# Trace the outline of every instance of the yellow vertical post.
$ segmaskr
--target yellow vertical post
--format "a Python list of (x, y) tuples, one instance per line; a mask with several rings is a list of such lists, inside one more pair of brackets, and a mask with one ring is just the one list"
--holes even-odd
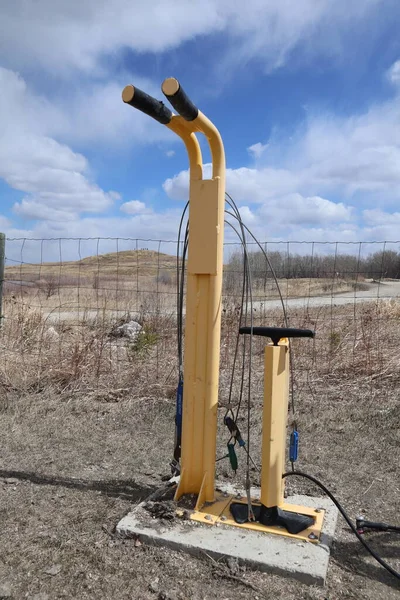
[(284, 483), (282, 477), (285, 465), (286, 432), (288, 405), (289, 379), (289, 349), (287, 341), (277, 345), (267, 345), (265, 349), (264, 394), (263, 421), (262, 450), (261, 491), (261, 503), (268, 508), (282, 505), (284, 500), (283, 494), (284, 490)]
[(198, 505), (214, 499), (215, 460), (216, 444), (219, 367), (221, 312), (224, 190), (220, 179), (196, 182), (191, 191), (189, 210), (189, 224), (188, 273), (186, 297), (186, 310), (183, 407), (181, 458), (181, 478), (176, 497), (186, 493), (199, 493)]
[[(224, 216), (225, 194), (225, 154), (221, 137), (216, 127), (189, 99), (175, 78), (167, 78), (162, 85), (162, 91), (180, 115), (174, 115), (164, 104), (131, 85), (125, 87), (122, 94), (123, 101), (150, 116), (173, 131), (184, 141), (188, 154), (190, 166), (188, 270), (186, 298), (186, 309), (183, 406), (181, 452), (181, 477), (175, 498), (187, 493), (198, 493), (197, 508), (214, 497), (220, 342), (222, 286)], [(204, 133), (211, 151), (213, 172), (211, 180), (202, 180), (202, 158), (196, 132)]]
[(203, 133), (207, 139), (211, 151), (213, 171), (210, 181), (190, 176), (189, 215), (188, 272), (186, 298), (186, 310), (182, 431), (181, 450), (181, 476), (175, 499), (187, 493), (198, 494), (196, 508), (214, 499), (218, 395), (222, 298), (223, 247), (225, 192), (225, 155), (221, 136), (211, 121), (191, 104), (175, 78), (168, 78), (161, 87), (165, 95), (186, 120), (186, 125), (190, 130)]
[(224, 178), (218, 176), (210, 180), (191, 181), (189, 219), (188, 270), (186, 297), (186, 308), (183, 409), (181, 455), (181, 478), (177, 493), (177, 498), (186, 493), (198, 493), (198, 506), (214, 499), (215, 462), (216, 446), (221, 313), (225, 184)]

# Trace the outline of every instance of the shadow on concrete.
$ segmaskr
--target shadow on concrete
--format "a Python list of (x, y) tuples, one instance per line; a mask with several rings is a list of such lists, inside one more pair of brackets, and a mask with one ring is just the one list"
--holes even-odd
[(64, 477), (53, 475), (48, 475), (31, 472), (0, 469), (0, 478), (5, 479), (16, 479), (22, 481), (27, 481), (39, 485), (44, 485), (74, 489), (85, 491), (97, 491), (107, 496), (118, 498), (134, 502), (141, 501), (155, 491), (156, 487), (147, 486), (139, 483), (134, 480), (120, 480), (116, 479), (106, 480), (85, 480), (77, 478)]

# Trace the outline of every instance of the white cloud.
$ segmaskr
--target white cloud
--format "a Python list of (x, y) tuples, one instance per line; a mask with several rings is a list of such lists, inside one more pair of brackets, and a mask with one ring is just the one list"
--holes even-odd
[(400, 212), (389, 213), (378, 209), (367, 209), (363, 211), (363, 217), (364, 223), (368, 226), (374, 227), (379, 226), (397, 226), (399, 229), (399, 233), (396, 237), (400, 237)]
[(239, 211), (240, 215), (243, 221), (246, 225), (249, 225), (255, 222), (256, 218), (256, 216), (252, 210), (247, 206), (240, 206)]
[[(391, 100), (374, 106), (362, 114), (345, 118), (329, 114), (309, 115), (307, 119), (291, 137), (271, 138), (256, 168), (243, 167), (236, 169), (227, 169), (227, 191), (233, 194), (239, 203), (264, 203), (270, 198), (277, 198), (290, 194), (300, 193), (304, 197), (332, 195), (336, 197), (355, 198), (355, 202), (362, 192), (362, 202), (379, 202), (389, 206), (398, 204), (400, 197), (400, 107), (399, 96)], [(180, 200), (187, 198), (188, 190), (188, 171), (182, 171), (164, 182), (164, 189), (170, 198)], [(207, 164), (204, 177), (210, 177), (211, 167)]]
[(388, 77), (391, 82), (395, 85), (400, 85), (400, 59), (399, 59), (388, 69), (387, 74)]
[(2, 8), (2, 16), (0, 28), (0, 38), (2, 42), (2, 53), (20, 67), (37, 63), (44, 67), (61, 71), (71, 69), (79, 69), (103, 73), (101, 59), (106, 53), (111, 54), (125, 47), (142, 52), (158, 52), (166, 50), (207, 31), (215, 31), (221, 29), (224, 23), (218, 13), (217, 3), (207, 0), (195, 0), (189, 3), (185, 0), (174, 0), (173, 5), (162, 0), (156, 0), (150, 4), (142, 0), (138, 0), (131, 3), (124, 0), (115, 0), (111, 3), (106, 0), (84, 0), (80, 2), (41, 0), (32, 4), (23, 0), (15, 0)]
[[(288, 170), (264, 168), (259, 169), (242, 167), (237, 169), (226, 169), (226, 176), (227, 182), (226, 187), (228, 192), (234, 194), (236, 202), (262, 202), (266, 199), (279, 193), (280, 194), (290, 193), (298, 187), (299, 183), (299, 178)], [(172, 200), (187, 200), (189, 187), (189, 175), (187, 169), (166, 180), (163, 185), (163, 189)], [(204, 178), (211, 177), (211, 164), (204, 165), (203, 174)]]
[(237, 169), (227, 169), (227, 191), (234, 190), (235, 197), (240, 202), (250, 202), (261, 203), (269, 198), (289, 193), (297, 189), (299, 183), (299, 179), (296, 173), (292, 173), (289, 169), (270, 168), (266, 167), (257, 169), (253, 168), (242, 167)]
[(353, 208), (342, 203), (336, 203), (321, 197), (304, 197), (298, 193), (294, 193), (270, 199), (266, 202), (254, 205), (251, 209), (246, 205), (239, 208), (243, 220), (250, 228), (260, 241), (283, 240), (321, 240), (331, 238), (336, 239), (347, 239), (349, 230), (354, 237), (355, 229), (361, 240), (362, 234), (352, 219)]
[[(21, 240), (7, 242), (7, 257), (21, 260), (21, 248), (24, 248), (25, 260), (34, 261), (41, 260), (59, 260), (61, 255), (63, 260), (75, 260), (84, 256), (135, 248), (148, 248), (171, 254), (176, 253), (176, 235), (182, 208), (125, 217), (103, 217), (95, 216), (57, 221), (36, 221), (30, 229), (18, 229), (0, 221), (0, 225), (9, 238), (35, 238), (39, 241)], [(381, 211), (364, 211), (358, 224), (355, 219), (340, 221), (341, 216), (347, 219), (346, 207), (335, 208), (335, 204), (321, 198), (285, 197), (279, 202), (252, 207), (242, 206), (239, 210), (244, 221), (262, 243), (268, 242), (273, 250), (273, 242), (293, 240), (325, 244), (340, 241), (353, 243), (399, 239), (400, 214)], [(313, 224), (303, 217), (302, 207), (311, 211), (314, 206), (320, 212), (320, 220), (314, 219)], [(225, 230), (225, 238), (228, 243), (237, 242), (236, 234), (227, 226)], [(311, 251), (311, 247), (303, 244), (297, 246), (292, 243), (291, 252)], [(355, 245), (338, 248), (343, 252), (358, 251)], [(315, 245), (314, 252), (324, 252), (326, 247)], [(296, 215), (289, 217), (296, 205)], [(389, 247), (398, 249), (400, 243)], [(379, 247), (375, 245), (370, 251), (374, 251)], [(234, 220), (231, 216), (229, 220), (234, 224)]]
[(352, 214), (352, 207), (344, 205), (343, 203), (336, 203), (326, 199), (317, 196), (311, 197), (304, 197), (297, 193), (277, 198), (263, 204), (260, 209), (260, 214), (266, 218), (272, 223), (278, 223), (282, 226), (289, 225), (287, 226), (295, 225), (312, 227), (318, 225), (330, 225), (340, 223), (344, 223), (350, 221)]
[[(24, 245), (25, 259), (33, 262), (41, 260), (48, 261), (60, 259), (60, 247), (62, 260), (76, 260), (85, 256), (127, 249), (148, 248), (171, 254), (176, 254), (176, 237), (181, 211), (175, 209), (158, 212), (119, 217), (111, 217), (93, 216), (60, 221), (42, 220), (34, 222), (28, 230), (14, 227), (10, 225), (2, 227), (9, 239), (7, 243), (7, 257), (21, 260), (21, 253), (22, 238), (28, 238)], [(40, 241), (29, 241), (33, 238)]]
[(123, 204), (120, 206), (120, 210), (125, 213), (130, 215), (143, 214), (147, 212), (150, 212), (145, 203), (137, 200), (133, 200)]
[(330, 61), (346, 57), (344, 49), (348, 40), (353, 42), (359, 30), (363, 31), (364, 23), (368, 23), (367, 27), (371, 29), (374, 23), (373, 19), (383, 2), (379, 0), (350, 0), (344, 9), (342, 3), (329, 0), (298, 0), (294, 2), (290, 0), (252, 0), (244, 2), (226, 0), (224, 4), (231, 7), (226, 12), (227, 31), (232, 40), (232, 49), (219, 62), (219, 72), (222, 77), (232, 72), (234, 67), (238, 65), (245, 67), (249, 61), (255, 58), (264, 66), (264, 70), (268, 72), (281, 67), (291, 59), (298, 61), (312, 57), (326, 55)]
[[(93, 179), (85, 154), (87, 145), (101, 143), (109, 145), (167, 141), (172, 145), (176, 139), (170, 131), (121, 102), (121, 89), (130, 79), (111, 74), (113, 59), (118, 60), (118, 50), (129, 48), (137, 52), (165, 52), (201, 35), (223, 34), (222, 55), (215, 61), (223, 71), (257, 58), (267, 71), (306, 56), (341, 56), (346, 35), (357, 35), (376, 9), (382, 9), (383, 0), (348, 0), (346, 9), (330, 0), (270, 0), (249, 0), (245, 3), (234, 0), (175, 0), (171, 3), (159, 0), (150, 5), (142, 0), (131, 3), (121, 0), (84, 0), (80, 2), (38, 0), (34, 3), (16, 0), (3, 4), (0, 25), (0, 53), (7, 69), (0, 69), (0, 175), (8, 184), (27, 195), (13, 206), (18, 216), (35, 221), (28, 231), (15, 230), (5, 218), (0, 223), (10, 235), (108, 237), (111, 229), (116, 237), (175, 238), (179, 211), (153, 212), (139, 201), (126, 202), (119, 208), (132, 217), (106, 218), (95, 216), (80, 218), (81, 214), (103, 212), (121, 197), (117, 192), (102, 190)], [(227, 169), (227, 188), (238, 202), (244, 220), (264, 239), (272, 237), (336, 238), (350, 239), (383, 235), (394, 237), (398, 214), (390, 211), (400, 198), (399, 98), (350, 118), (340, 118), (329, 115), (310, 115), (308, 121), (290, 140), (273, 138), (265, 144), (258, 142), (247, 149), (257, 161), (257, 168)], [(172, 199), (186, 200), (188, 196), (188, 173), (183, 171), (165, 181), (163, 188)], [(39, 94), (15, 72), (19, 68), (35, 82), (35, 70), (48, 70), (52, 101)], [(131, 75), (133, 82), (158, 98), (162, 95), (150, 79)], [(364, 202), (379, 199), (379, 212), (360, 212), (356, 205), (362, 192)], [(394, 83), (398, 82), (398, 60), (387, 74)], [(205, 165), (205, 177), (210, 177), (210, 165)], [(169, 150), (164, 153), (171, 158), (175, 151)]]
[(49, 135), (59, 120), (59, 113), (43, 99), (31, 93), (23, 79), (14, 72), (0, 68), (0, 87), (2, 91), (0, 98), (0, 176), (12, 187), (29, 195), (14, 206), (14, 211), (21, 216), (32, 219), (36, 218), (65, 219), (65, 213), (94, 212), (102, 212), (112, 205), (116, 197), (116, 192), (107, 193), (89, 179), (88, 162), (83, 155), (75, 152), (67, 146), (58, 142)]
[(330, 115), (324, 115), (309, 119), (306, 132), (292, 147), (287, 145), (284, 161), (291, 164), (301, 175), (304, 181), (314, 186), (330, 189), (340, 188), (350, 195), (357, 191), (382, 192), (390, 195), (394, 198), (400, 197), (400, 139), (398, 133), (400, 118), (400, 105), (397, 97), (393, 100), (374, 106), (366, 113), (348, 118), (337, 117)]
[(165, 153), (168, 158), (173, 158), (171, 157), (175, 156), (176, 152), (173, 150), (169, 150), (165, 152)]
[[(121, 96), (122, 90), (132, 76), (122, 77), (118, 80), (109, 79), (99, 82), (85, 80), (74, 87), (71, 83), (68, 87), (68, 94), (55, 97), (52, 102), (42, 95), (29, 88), (24, 80), (17, 72), (0, 66), (0, 81), (3, 87), (3, 93), (0, 99), (0, 131), (12, 136), (16, 127), (21, 132), (26, 130), (28, 134), (44, 136), (57, 140), (61, 139), (67, 144), (79, 144), (84, 146), (99, 143), (120, 147), (164, 141), (174, 144), (178, 140), (172, 132), (144, 114), (123, 103)], [(151, 95), (160, 97), (160, 89), (151, 80), (141, 77), (133, 76), (134, 83)]]
[(121, 96), (122, 91), (126, 84), (133, 82), (137, 87), (158, 98), (161, 96), (160, 87), (155, 85), (151, 80), (141, 77), (129, 75), (118, 80), (108, 80), (94, 83), (86, 81), (73, 91), (70, 97), (57, 99), (58, 112), (63, 116), (56, 122), (51, 130), (52, 135), (60, 136), (68, 143), (77, 143), (85, 145), (96, 143), (106, 144), (115, 147), (123, 147), (141, 144), (148, 144), (159, 141), (168, 141), (171, 145), (177, 141), (176, 136), (168, 129), (142, 113), (123, 103)]
[(260, 158), (269, 145), (267, 144), (263, 144), (259, 142), (248, 147), (247, 150), (249, 153), (251, 155), (256, 159)]
[(225, 33), (235, 52), (227, 53), (220, 63), (223, 69), (234, 61), (244, 63), (255, 57), (263, 61), (268, 69), (278, 67), (286, 61), (290, 51), (302, 44), (306, 53), (320, 55), (324, 52), (330, 57), (341, 52), (345, 35), (355, 35), (355, 23), (359, 29), (364, 21), (373, 23), (372, 19), (382, 4), (382, 0), (349, 0), (344, 10), (342, 3), (335, 3), (330, 0), (269, 0), (248, 0), (244, 2), (237, 0), (177, 0), (170, 1), (154, 0), (151, 4), (142, 0), (131, 2), (124, 0), (84, 0), (80, 2), (40, 0), (33, 3), (22, 0), (3, 3), (0, 25), (0, 51), (8, 66), (20, 68), (41, 66), (59, 74), (79, 69), (99, 75), (105, 72), (103, 56), (114, 54), (124, 47), (140, 52), (163, 52), (201, 35)]
[[(249, 205), (254, 216), (252, 227), (262, 239), (298, 239), (335, 240), (395, 239), (399, 237), (399, 213), (392, 211), (398, 207), (400, 198), (400, 102), (397, 98), (375, 105), (364, 113), (345, 118), (329, 114), (309, 115), (307, 121), (290, 137), (280, 138), (274, 135), (254, 168), (227, 169), (227, 190), (239, 204)], [(170, 198), (178, 200), (186, 199), (188, 192), (188, 171), (182, 171), (164, 182), (164, 190)], [(211, 168), (207, 165), (205, 176), (210, 176)]]
[(4, 232), (5, 229), (9, 229), (11, 227), (11, 223), (9, 219), (6, 217), (2, 215), (0, 215), (0, 228), (1, 232)]
[[(353, 207), (342, 202), (335, 202), (319, 196), (305, 196), (295, 191), (302, 183), (301, 178), (295, 176), (288, 171), (267, 168), (257, 169), (240, 168), (238, 169), (227, 169), (227, 190), (237, 203), (252, 202), (252, 207), (243, 204), (239, 209), (243, 220), (255, 230), (263, 241), (271, 237), (283, 239), (289, 237), (296, 238), (298, 229), (306, 229), (317, 234), (318, 226), (321, 231), (334, 231), (349, 230), (351, 221), (355, 216), (355, 211)], [(188, 171), (182, 171), (172, 178), (168, 179), (164, 182), (164, 190), (172, 199), (183, 200), (187, 198), (188, 190)], [(207, 165), (205, 176), (211, 176), (211, 166)], [(311, 239), (308, 234), (305, 239)]]
[(121, 198), (121, 194), (115, 191), (109, 191), (108, 194), (112, 200), (120, 200)]
[(62, 210), (50, 207), (37, 201), (23, 199), (21, 203), (15, 203), (13, 207), (13, 212), (17, 215), (25, 219), (33, 220), (56, 221), (73, 221), (78, 218), (78, 214), (67, 210)]

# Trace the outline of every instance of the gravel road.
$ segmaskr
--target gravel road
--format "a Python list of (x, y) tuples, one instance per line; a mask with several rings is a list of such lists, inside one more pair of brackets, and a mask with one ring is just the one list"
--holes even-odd
[[(346, 292), (333, 295), (326, 295), (311, 297), (289, 298), (284, 298), (287, 309), (294, 308), (307, 308), (329, 306), (341, 306), (356, 303), (362, 303), (379, 299), (395, 299), (400, 297), (400, 281), (385, 282), (364, 284), (369, 286), (367, 290), (359, 290), (355, 292)], [(46, 314), (48, 323), (56, 323), (62, 321), (73, 321), (103, 319), (103, 310), (98, 310), (64, 311), (54, 310)], [(263, 307), (270, 308), (280, 308), (281, 304), (280, 299), (270, 299), (272, 300), (257, 301), (252, 305), (258, 310)], [(126, 311), (122, 310), (110, 310), (106, 312), (107, 319), (118, 319), (126, 316)], [(173, 308), (168, 314), (175, 311)]]

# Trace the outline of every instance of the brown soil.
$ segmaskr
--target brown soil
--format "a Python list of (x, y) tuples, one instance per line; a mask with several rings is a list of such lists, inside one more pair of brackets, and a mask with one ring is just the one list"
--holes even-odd
[[(117, 522), (136, 504), (162, 485), (161, 478), (168, 473), (173, 446), (174, 415), (175, 331), (171, 326), (145, 353), (136, 348), (128, 362), (112, 362), (112, 355), (102, 354), (96, 363), (90, 363), (91, 346), (81, 352), (89, 367), (70, 369), (68, 346), (66, 339), (35, 355), (28, 344), (34, 339), (24, 320), (14, 329), (5, 328), (0, 368), (0, 420), (1, 442), (0, 483), (0, 598), (51, 600), (59, 598), (86, 599), (238, 599), (337, 600), (342, 599), (393, 600), (399, 597), (399, 583), (368, 556), (340, 518), (325, 589), (311, 588), (291, 580), (241, 569), (238, 565), (193, 558), (181, 553), (142, 544), (137, 540), (121, 540), (114, 535)], [(361, 513), (370, 519), (399, 524), (400, 492), (398, 451), (400, 443), (400, 367), (398, 355), (400, 328), (400, 305), (394, 302), (356, 308), (341, 307), (292, 312), (290, 325), (317, 328), (316, 342), (302, 340), (293, 344), (295, 372), (294, 382), (296, 419), (301, 436), (298, 468), (318, 477), (338, 497), (352, 518)], [(226, 454), (227, 431), (223, 424), (238, 316), (234, 312), (224, 315), (221, 362), (218, 456)], [(253, 459), (259, 465), (262, 395), (263, 339), (254, 343), (250, 449)], [(400, 570), (399, 535), (368, 533), (372, 545), (395, 569)], [(217, 463), (218, 478), (235, 481), (243, 487), (245, 455), (238, 453), (239, 469), (235, 478), (226, 459)], [(312, 484), (294, 478), (287, 482), (288, 493), (320, 494)], [(260, 322), (281, 325), (279, 314), (260, 315)], [(247, 413), (244, 409), (237, 423), (247, 438)], [(258, 470), (252, 470), (252, 483), (259, 482)], [(235, 381), (234, 399), (241, 384)]]
[[(49, 391), (21, 396), (3, 392), (0, 422), (2, 434), (2, 461), (0, 487), (1, 524), (0, 571), (1, 591), (4, 597), (45, 599), (62, 598), (182, 598), (199, 599), (252, 598), (322, 599), (357, 598), (388, 600), (398, 598), (397, 582), (368, 557), (340, 519), (326, 589), (311, 588), (280, 577), (246, 571), (215, 563), (206, 557), (202, 560), (169, 550), (142, 545), (136, 541), (117, 539), (114, 533), (115, 524), (130, 508), (161, 485), (160, 476), (167, 472), (172, 446), (174, 401), (159, 397), (141, 402), (128, 394), (115, 403), (104, 403), (95, 399)], [(298, 409), (302, 432), (301, 467), (320, 478), (336, 493), (352, 516), (363, 511), (369, 517), (394, 522), (399, 514), (399, 488), (396, 437), (399, 425), (398, 392), (383, 390), (384, 403), (371, 402), (367, 387), (361, 380), (359, 386), (350, 388), (334, 380), (314, 386), (314, 398), (304, 392), (298, 396)], [(387, 534), (369, 534), (370, 543), (394, 566), (400, 566), (398, 537)], [(317, 490), (299, 481), (287, 483), (289, 490), (317, 494)], [(228, 466), (219, 462), (219, 477), (230, 476)]]

